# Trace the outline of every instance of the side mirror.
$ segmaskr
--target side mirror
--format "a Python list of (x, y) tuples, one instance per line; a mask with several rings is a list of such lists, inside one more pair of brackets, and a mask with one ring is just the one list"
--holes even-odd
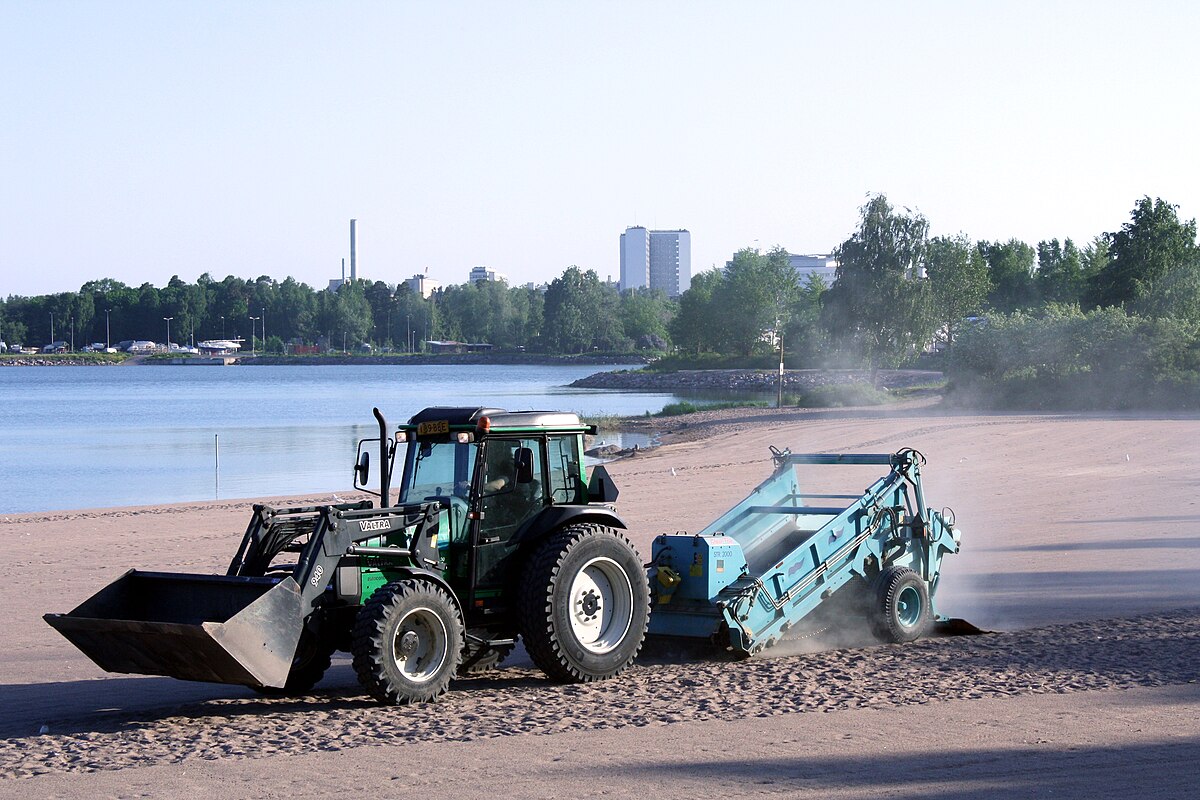
[(354, 483), (356, 489), (362, 489), (367, 487), (370, 473), (370, 452), (364, 449), (360, 452), (358, 460), (354, 468)]
[(525, 447), (517, 449), (515, 456), (516, 480), (517, 484), (528, 484), (532, 482), (534, 478), (534, 455), (532, 449)]

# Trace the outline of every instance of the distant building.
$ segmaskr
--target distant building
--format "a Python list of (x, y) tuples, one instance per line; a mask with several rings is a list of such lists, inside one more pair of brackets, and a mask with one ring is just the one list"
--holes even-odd
[(494, 345), (487, 343), (472, 343), (455, 341), (451, 340), (447, 341), (427, 340), (425, 343), (428, 350), (433, 353), (437, 354), (454, 353), (464, 353), (487, 352), (493, 349)]
[(636, 225), (627, 229), (620, 237), (620, 281), (619, 286), (621, 290), (641, 288), (661, 289), (670, 297), (677, 297), (690, 287), (691, 262), (690, 251), (690, 232), (686, 230), (649, 230)]
[(469, 280), (472, 284), (482, 281), (495, 282), (503, 282), (507, 283), (508, 280), (507, 275), (485, 267), (480, 266), (474, 268), (470, 271)]
[(819, 276), (827, 288), (835, 282), (838, 264), (837, 260), (830, 254), (823, 254), (803, 255), (789, 254), (789, 263), (797, 272), (801, 285), (805, 285), (810, 276)]
[(414, 294), (420, 294), (423, 298), (427, 299), (431, 296), (433, 292), (441, 288), (441, 283), (422, 274), (417, 274), (404, 282)]

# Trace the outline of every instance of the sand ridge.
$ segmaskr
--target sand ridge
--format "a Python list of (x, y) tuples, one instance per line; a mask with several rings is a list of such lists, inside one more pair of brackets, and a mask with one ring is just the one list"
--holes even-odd
[(26, 777), (58, 772), (108, 770), (202, 759), (261, 758), (284, 752), (337, 751), (365, 746), (436, 741), (472, 741), (521, 734), (548, 735), (569, 731), (649, 727), (708, 720), (766, 718), (783, 714), (913, 705), (982, 698), (1190, 684), (1200, 681), (1200, 608), (1130, 618), (1042, 627), (1014, 633), (928, 639), (907, 646), (887, 645), (736, 662), (712, 659), (682, 663), (638, 665), (617, 680), (584, 685), (553, 685), (531, 668), (506, 668), (484, 677), (460, 680), (440, 702), (413, 707), (381, 708), (363, 698), (344, 669), (339, 684), (301, 699), (262, 698), (233, 689), (232, 696), (146, 714), (47, 720), (48, 733), (30, 737), (33, 718), (0, 731), (12, 738), (0, 739), (0, 777)]

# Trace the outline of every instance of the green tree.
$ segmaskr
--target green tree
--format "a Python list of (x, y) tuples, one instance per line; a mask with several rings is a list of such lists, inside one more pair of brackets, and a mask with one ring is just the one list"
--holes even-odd
[(932, 311), (932, 296), (928, 282), (919, 278), (926, 265), (929, 224), (923, 216), (916, 212), (901, 213), (893, 209), (884, 195), (877, 195), (862, 207), (859, 228), (837, 248), (836, 255), (839, 263), (834, 284), (825, 294), (822, 319), (838, 346), (862, 357), (874, 371), (881, 367), (898, 365), (930, 341), (936, 327), (936, 318)]
[(821, 312), (824, 296), (828, 289), (822, 277), (813, 273), (805, 281), (790, 309), (785, 327), (785, 355), (787, 364), (793, 367), (819, 367), (825, 365), (829, 352), (829, 335), (821, 323)]
[(927, 260), (927, 273), (932, 294), (932, 310), (946, 344), (952, 344), (964, 319), (969, 315), (981, 312), (990, 287), (987, 265), (979, 251), (965, 234), (951, 237), (935, 237), (929, 241)]
[(1139, 200), (1131, 213), (1131, 219), (1120, 231), (1108, 234), (1110, 260), (1093, 278), (1090, 285), (1090, 298), (1099, 306), (1124, 305), (1135, 303), (1151, 293), (1155, 284), (1160, 281), (1177, 282), (1171, 273), (1187, 269), (1198, 257), (1196, 220), (1183, 222), (1178, 218), (1177, 207), (1159, 199), (1152, 200), (1147, 196)]
[(673, 313), (673, 305), (662, 290), (632, 289), (621, 293), (620, 311), (624, 334), (640, 349), (665, 350), (669, 347), (670, 336), (668, 329)]
[(724, 278), (722, 273), (714, 268), (693, 276), (689, 288), (679, 298), (678, 311), (669, 324), (671, 339), (681, 350), (698, 355), (716, 350), (723, 339), (714, 306), (714, 297)]
[(1035, 277), (1036, 290), (1044, 302), (1065, 304), (1076, 304), (1081, 301), (1084, 288), (1084, 264), (1083, 255), (1072, 240), (1068, 238), (1061, 245), (1057, 239), (1039, 242), (1037, 248), (1037, 271)]
[(621, 349), (626, 342), (618, 310), (619, 302), (616, 292), (602, 283), (593, 270), (583, 271), (572, 265), (550, 284), (545, 295), (544, 328), (545, 345), (551, 352), (568, 353), (580, 353), (591, 349), (608, 350)]
[(1005, 312), (1034, 307), (1038, 302), (1037, 288), (1034, 281), (1035, 249), (1015, 238), (1003, 243), (979, 242), (977, 246), (987, 264), (991, 286), (988, 298), (989, 305), (994, 309)]
[(725, 338), (722, 349), (748, 356), (758, 350), (775, 350), (775, 336), (782, 334), (782, 327), (799, 292), (799, 278), (789, 259), (787, 252), (780, 247), (764, 254), (750, 248), (738, 251), (725, 269), (724, 279), (714, 295), (716, 310), (721, 321), (720, 325)]

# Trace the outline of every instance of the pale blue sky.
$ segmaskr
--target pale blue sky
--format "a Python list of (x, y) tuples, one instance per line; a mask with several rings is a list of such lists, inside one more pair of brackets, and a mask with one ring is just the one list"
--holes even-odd
[(965, 232), (977, 239), (1074, 237), (1081, 243), (1126, 221), (1136, 199), (1147, 193), (1174, 202), (1186, 218), (1200, 216), (1200, 45), (1200, 4), (1064, 2), (779, 3), (27, 2), (0, 2), (0, 296), (70, 290), (95, 277), (161, 285), (171, 277), (290, 275), (322, 289), (348, 255), (348, 220), (358, 218), (359, 274), (395, 283), (425, 268), (442, 282), (462, 282), (475, 264), (494, 267), (518, 283), (550, 280), (571, 263), (616, 277), (619, 235), (627, 224), (692, 230), (694, 272), (724, 262), (738, 247), (782, 245), (794, 252), (826, 252), (848, 235), (867, 193), (878, 192), (929, 217), (934, 233)]

